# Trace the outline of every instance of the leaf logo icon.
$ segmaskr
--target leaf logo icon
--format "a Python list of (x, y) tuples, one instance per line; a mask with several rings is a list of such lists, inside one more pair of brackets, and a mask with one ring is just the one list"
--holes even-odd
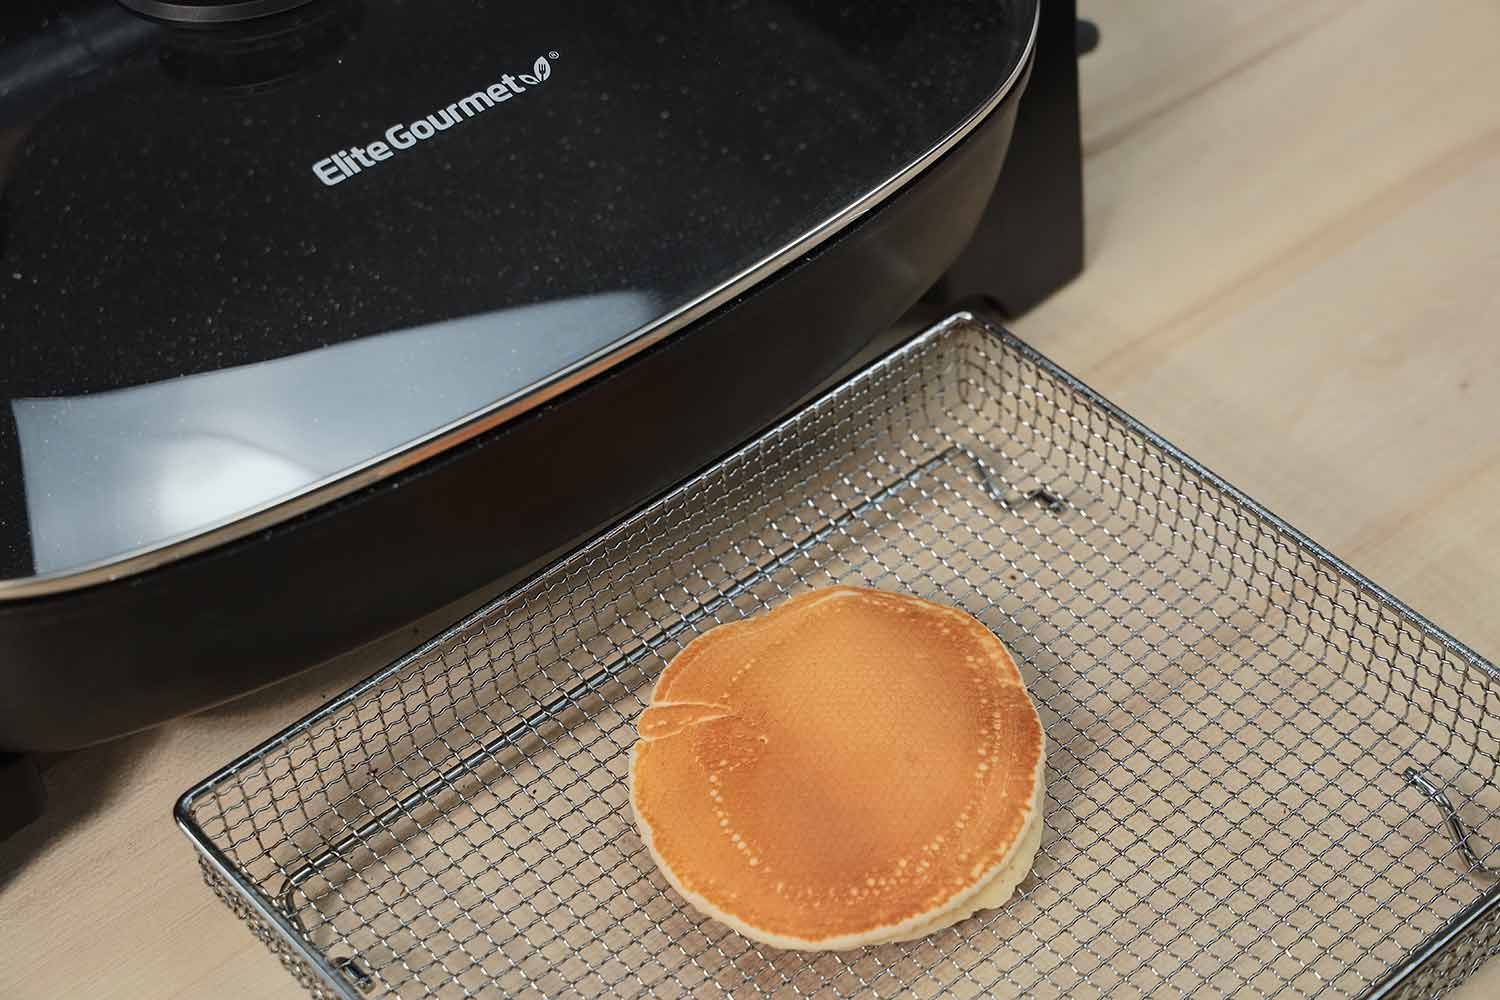
[(533, 68), (533, 74), (518, 74), (518, 79), (530, 86), (534, 86), (548, 79), (551, 72), (550, 63), (546, 57), (538, 57), (535, 61)]

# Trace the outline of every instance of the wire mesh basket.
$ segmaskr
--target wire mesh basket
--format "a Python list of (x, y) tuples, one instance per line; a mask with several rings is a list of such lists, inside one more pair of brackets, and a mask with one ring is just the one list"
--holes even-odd
[[(1438, 997), (1500, 949), (1500, 786), (1500, 675), (1488, 664), (1005, 332), (960, 314), (931, 329), (735, 454), (187, 792), (177, 810), (213, 887), (316, 997), (635, 996)], [(687, 908), (654, 868), (631, 819), (624, 782), (634, 723), (658, 671), (688, 640), (713, 625), (760, 612), (805, 589), (840, 581), (898, 590), (954, 604), (984, 620), (1015, 653), (1048, 732), (1046, 832), (1032, 872), (1011, 902), (923, 940), (841, 953), (782, 952), (750, 941)]]

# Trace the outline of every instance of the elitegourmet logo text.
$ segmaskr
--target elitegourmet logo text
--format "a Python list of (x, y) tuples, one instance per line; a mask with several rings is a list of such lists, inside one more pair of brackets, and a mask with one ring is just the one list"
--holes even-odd
[(383, 139), (339, 151), (314, 163), (311, 170), (324, 185), (334, 186), (436, 135), (510, 100), (549, 79), (552, 71), (549, 59), (556, 60), (559, 54), (554, 51), (536, 59), (531, 73), (502, 75), (498, 81), (472, 93), (436, 112), (409, 124), (398, 123), (385, 130)]

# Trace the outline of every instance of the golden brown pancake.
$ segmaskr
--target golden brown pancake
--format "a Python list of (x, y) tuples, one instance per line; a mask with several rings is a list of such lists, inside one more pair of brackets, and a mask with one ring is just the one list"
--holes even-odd
[(986, 626), (959, 610), (904, 595), (842, 586), (802, 594), (763, 616), (718, 627), (691, 642), (664, 670), (640, 719), (631, 761), (630, 796), (644, 841), (671, 884), (695, 907), (750, 937), (783, 948), (842, 949), (929, 933), (1007, 898), (1029, 869), (1041, 832), (1045, 735), (1013, 659)]

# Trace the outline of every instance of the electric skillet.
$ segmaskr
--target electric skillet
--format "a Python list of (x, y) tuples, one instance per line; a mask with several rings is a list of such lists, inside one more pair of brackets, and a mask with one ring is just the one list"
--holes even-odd
[[(108, 738), (226, 699), (355, 647), (453, 601), (505, 587), (755, 434), (815, 391), (893, 343), (895, 321), (924, 295), (946, 301), (977, 291), (1023, 304), (1070, 274), (1078, 256), (1072, 5), (1016, 0), (849, 5), (803, 2), (536, 4), (327, 0), (268, 14), (249, 5), (135, 4), (87, 3), (6, 6), (0, 32), (0, 750), (61, 750)], [(996, 189), (1028, 73), (1049, 41), (1058, 51), (1053, 96), (1035, 103), (1038, 135)], [(1034, 237), (1045, 213), (1047, 250)]]

